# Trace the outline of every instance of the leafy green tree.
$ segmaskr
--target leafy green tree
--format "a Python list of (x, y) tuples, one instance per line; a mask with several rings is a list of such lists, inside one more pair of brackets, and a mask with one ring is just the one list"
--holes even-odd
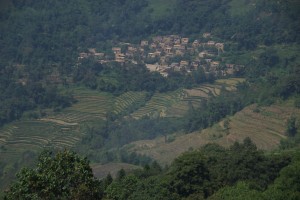
[(117, 180), (121, 181), (124, 177), (125, 179), (126, 173), (124, 169), (122, 169), (118, 171), (117, 176)]
[(59, 152), (55, 155), (48, 151), (43, 152), (39, 157), (36, 169), (23, 168), (17, 175), (18, 180), (12, 184), (9, 190), (6, 194), (5, 199), (9, 200), (20, 199), (87, 199), (101, 199), (103, 195), (103, 192), (101, 188), (101, 182), (94, 178), (91, 167), (89, 166), (89, 162), (86, 158), (82, 158), (73, 152), (65, 150), (66, 151)]
[(209, 179), (210, 179), (209, 175), (209, 171), (206, 164), (206, 159), (202, 153), (195, 151), (193, 152), (188, 152), (177, 158), (172, 165), (168, 174), (170, 177), (170, 190), (178, 194), (182, 197), (187, 197), (194, 193), (198, 193), (200, 196), (205, 197), (207, 196), (208, 187)]
[(220, 199), (225, 200), (247, 200), (260, 199), (264, 199), (261, 197), (263, 197), (262, 193), (256, 190), (250, 189), (250, 185), (245, 182), (239, 182), (237, 185), (233, 186), (228, 186), (221, 189), (208, 199), (211, 200), (216, 200)]
[(283, 199), (287, 199), (296, 200), (300, 198), (300, 167), (299, 152), (295, 157), (299, 156), (291, 163), (291, 164), (284, 168), (280, 171), (280, 176), (275, 180), (273, 185), (267, 189), (264, 193), (264, 195), (270, 199), (278, 200)]
[(136, 188), (138, 181), (137, 177), (133, 175), (129, 175), (124, 177), (120, 180), (119, 179), (111, 183), (105, 191), (106, 194), (109, 199), (116, 200), (127, 200), (132, 193), (136, 190)]
[(153, 176), (146, 179), (143, 179), (138, 182), (136, 189), (129, 198), (131, 200), (146, 200), (150, 199), (159, 200), (163, 199), (164, 200), (176, 200), (180, 199), (179, 195), (168, 190), (168, 182), (164, 177), (158, 176)]
[(293, 116), (292, 116), (288, 119), (287, 124), (287, 129), (286, 131), (288, 135), (294, 137), (297, 132), (296, 122), (296, 118)]

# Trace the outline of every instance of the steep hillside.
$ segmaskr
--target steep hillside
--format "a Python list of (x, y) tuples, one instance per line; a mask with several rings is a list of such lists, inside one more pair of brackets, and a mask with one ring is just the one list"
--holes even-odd
[(188, 134), (177, 134), (169, 135), (167, 141), (163, 137), (152, 140), (138, 141), (128, 145), (125, 149), (147, 155), (158, 161), (162, 164), (169, 164), (175, 158), (182, 153), (191, 149), (197, 149), (209, 143), (216, 143), (226, 147), (230, 146), (236, 141), (242, 141), (248, 136), (257, 146), (260, 149), (269, 151), (277, 149), (281, 140), (286, 138), (287, 121), (291, 116), (295, 116), (299, 121), (300, 117), (300, 110), (292, 107), (280, 105), (276, 105), (265, 107), (259, 107), (256, 105), (252, 105), (247, 107), (233, 116), (225, 119), (212, 127), (199, 132), (198, 131)]

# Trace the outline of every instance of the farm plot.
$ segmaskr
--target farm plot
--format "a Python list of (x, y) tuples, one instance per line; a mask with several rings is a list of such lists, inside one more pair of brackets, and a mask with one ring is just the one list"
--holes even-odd
[(21, 121), (12, 123), (4, 127), (0, 131), (0, 140), (1, 142), (0, 159), (11, 159), (11, 157), (17, 156), (28, 150), (35, 151), (39, 151), (45, 148), (49, 147), (53, 147), (61, 149), (66, 148), (70, 148), (79, 141), (82, 136), (77, 126), (63, 125), (62, 124), (49, 121), (35, 120), (29, 120), (27, 121)]
[(48, 118), (64, 121), (68, 123), (77, 123), (91, 120), (100, 119), (105, 119), (106, 115), (108, 111), (111, 111), (113, 104), (113, 96), (109, 94), (105, 93), (100, 93), (96, 91), (84, 90), (79, 90), (79, 89), (74, 91), (74, 96), (77, 101), (77, 102), (70, 107), (65, 109), (61, 112), (58, 114), (53, 115)]
[(217, 96), (220, 95), (222, 88), (227, 89), (225, 90), (231, 91), (235, 90), (237, 84), (244, 81), (244, 79), (238, 78), (233, 78), (229, 79), (222, 79), (216, 80), (214, 84), (202, 84), (198, 87), (191, 89), (186, 89), (184, 90), (185, 94), (184, 98), (181, 100), (191, 102), (193, 106), (197, 106), (202, 99), (207, 99), (213, 96)]
[(156, 115), (165, 116), (165, 113), (167, 109), (177, 102), (178, 102), (182, 99), (183, 95), (183, 94), (182, 90), (177, 90), (173, 92), (163, 93), (155, 93), (152, 97), (146, 104), (144, 107), (142, 107), (133, 113), (131, 116), (135, 118), (140, 118), (144, 116), (149, 115), (147, 116)]
[(292, 107), (274, 105), (267, 107), (263, 107), (259, 108), (259, 112), (257, 112), (256, 105), (252, 105), (245, 108), (233, 116), (225, 119), (229, 121), (228, 129), (224, 127), (224, 120), (210, 128), (201, 131), (197, 131), (189, 134), (175, 135), (175, 140), (169, 143), (165, 143), (164, 137), (160, 137), (153, 140), (147, 140), (137, 141), (127, 145), (129, 151), (133, 151), (137, 153), (149, 156), (162, 164), (170, 164), (174, 158), (191, 148), (196, 149), (208, 143), (217, 143), (223, 146), (227, 147), (231, 145), (236, 141), (242, 142), (246, 137), (250, 137), (259, 149), (268, 150), (273, 150), (277, 148), (281, 140), (286, 138), (285, 132), (287, 119), (292, 115), (299, 119), (300, 119), (300, 109), (296, 109)]
[(125, 111), (136, 105), (140, 105), (141, 104), (145, 101), (146, 97), (146, 93), (144, 92), (135, 92), (129, 91), (131, 92), (127, 92), (121, 95), (115, 99), (113, 107), (114, 112), (117, 114)]
[(201, 102), (203, 99), (207, 99), (211, 97), (220, 95), (222, 89), (227, 89), (225, 90), (231, 91), (235, 90), (237, 84), (244, 81), (244, 79), (238, 78), (233, 78), (229, 79), (222, 79), (218, 80), (213, 84), (202, 84), (198, 87), (190, 89), (183, 89), (179, 101), (174, 102), (171, 106), (166, 109), (166, 116), (173, 117), (179, 117), (184, 115), (189, 109), (192, 105), (195, 108), (199, 107)]
[(226, 90), (231, 91), (236, 89), (237, 84), (244, 82), (246, 80), (243, 78), (231, 78), (229, 79), (220, 79), (215, 81), (215, 84), (219, 85), (224, 86)]
[(297, 109), (293, 109), (286, 107), (280, 107), (277, 105), (273, 105), (269, 107), (264, 107), (258, 112), (254, 112), (256, 105), (253, 105), (246, 108), (239, 112), (231, 118), (229, 125), (229, 134), (226, 139), (232, 142), (236, 140), (240, 141), (246, 137), (250, 137), (256, 144), (260, 149), (265, 149), (267, 150), (272, 149), (279, 145), (281, 139), (285, 139), (286, 122), (290, 115), (294, 114), (299, 117), (300, 115), (300, 111)]

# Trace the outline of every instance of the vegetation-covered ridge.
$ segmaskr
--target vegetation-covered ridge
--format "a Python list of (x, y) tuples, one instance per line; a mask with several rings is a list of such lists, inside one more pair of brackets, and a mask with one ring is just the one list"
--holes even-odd
[[(59, 109), (67, 106), (72, 103), (69, 95), (63, 95), (53, 87), (51, 83), (67, 84), (71, 82), (83, 83), (88, 87), (116, 93), (132, 90), (158, 90), (163, 91), (176, 89), (181, 86), (190, 86), (201, 73), (193, 77), (183, 78), (175, 73), (172, 79), (166, 83), (160, 76), (147, 74), (144, 70), (134, 70), (134, 67), (130, 67), (134, 72), (130, 73), (125, 70), (102, 70), (102, 66), (85, 63), (83, 69), (77, 69), (76, 64), (79, 52), (85, 52), (90, 47), (113, 56), (111, 49), (117, 41), (129, 41), (133, 43), (138, 43), (144, 38), (150, 38), (150, 36), (178, 34), (189, 38), (193, 41), (198, 38), (200, 34), (209, 32), (217, 38), (230, 44), (228, 48), (229, 52), (253, 49), (262, 45), (286, 44), (290, 45), (299, 43), (299, 32), (297, 24), (299, 20), (299, 2), (294, 0), (284, 1), (259, 1), (255, 0), (247, 1), (225, 0), (203, 1), (185, 1), (179, 0), (158, 2), (154, 0), (135, 1), (135, 0), (100, 2), (92, 0), (76, 0), (71, 4), (65, 1), (39, 2), (7, 0), (1, 1), (0, 18), (1, 33), (0, 38), (0, 67), (1, 85), (0, 89), (1, 107), (0, 120), (1, 124), (20, 118), (24, 111), (45, 107)], [(141, 77), (131, 81), (129, 85), (124, 84), (133, 73), (138, 73)], [(268, 58), (276, 61), (276, 56)], [(163, 83), (156, 85), (157, 81)]]
[(35, 169), (31, 169), (25, 168), (19, 172), (17, 181), (10, 186), (5, 195), (5, 199), (34, 199), (32, 198), (54, 199), (114, 199), (118, 200), (133, 199), (233, 199), (243, 199), (251, 197), (253, 199), (280, 199), (284, 197), (288, 199), (295, 199), (299, 198), (299, 185), (298, 181), (299, 173), (299, 153), (265, 154), (257, 149), (250, 139), (246, 138), (242, 143), (235, 143), (227, 149), (215, 144), (207, 145), (198, 150), (186, 152), (174, 160), (170, 167), (162, 168), (154, 161), (151, 165), (147, 165), (142, 169), (136, 169), (133, 173), (126, 174), (124, 170), (120, 170), (114, 180), (109, 173), (105, 179), (99, 181), (94, 178), (88, 161), (69, 151), (59, 152), (55, 155), (45, 152), (39, 156), (39, 160)]

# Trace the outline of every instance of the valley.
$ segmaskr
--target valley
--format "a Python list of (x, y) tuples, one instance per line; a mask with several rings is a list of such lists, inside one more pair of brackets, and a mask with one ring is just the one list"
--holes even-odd
[(109, 199), (120, 200), (161, 199), (172, 200), (211, 199), (299, 199), (299, 185), (300, 111), (300, 38), (299, 33), (300, 3), (295, 0), (140, 0), (122, 0), (100, 1), (93, 0), (51, 1), (2, 0), (0, 6), (0, 199)]

